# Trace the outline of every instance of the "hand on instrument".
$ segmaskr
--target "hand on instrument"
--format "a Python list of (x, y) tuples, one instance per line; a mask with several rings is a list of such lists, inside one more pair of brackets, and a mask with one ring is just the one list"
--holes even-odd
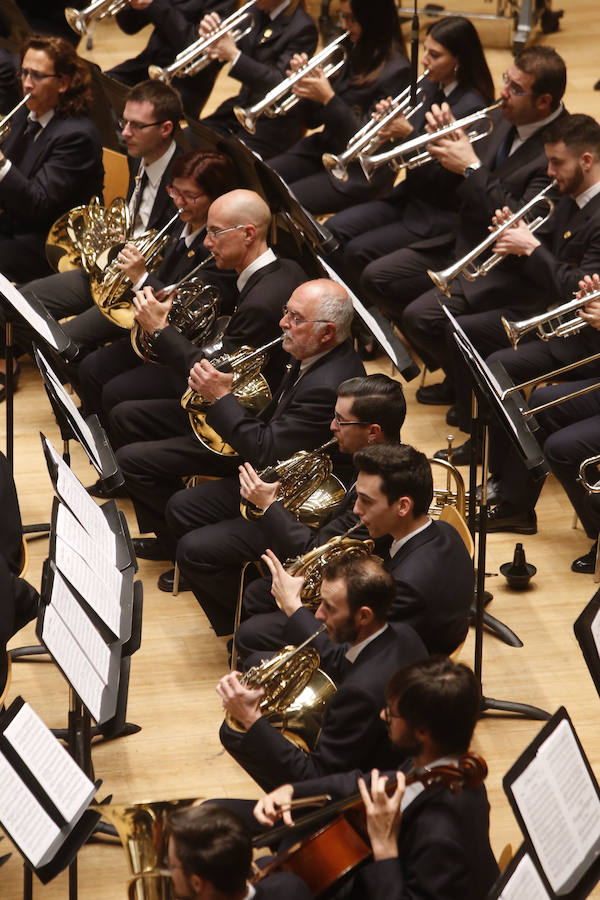
[[(238, 48), (234, 38), (232, 32), (228, 32), (212, 44), (205, 51), (207, 56), (212, 59), (217, 59), (222, 62), (231, 61), (235, 58), (238, 52)], [(209, 37), (217, 30), (221, 23), (221, 17), (216, 13), (210, 13), (202, 19), (199, 28), (201, 37)]]
[(139, 10), (143, 10), (150, 6), (153, 0), (128, 0), (129, 5), (132, 9)]
[(239, 467), (240, 493), (242, 497), (264, 512), (272, 503), (276, 500), (280, 481), (270, 482), (263, 481), (250, 463), (247, 462)]
[[(600, 299), (587, 301), (582, 309), (578, 310), (578, 315), (588, 324), (597, 330), (600, 330)], [(600, 277), (597, 273), (592, 276), (586, 276), (583, 280), (579, 282), (579, 289), (578, 295), (584, 302), (586, 296), (600, 291)]]
[(382, 776), (377, 769), (373, 769), (371, 775), (370, 792), (363, 778), (359, 778), (358, 783), (359, 790), (365, 807), (367, 822), (367, 827), (374, 859), (380, 860), (398, 857), (397, 841), (402, 815), (400, 805), (406, 789), (405, 777), (402, 772), (397, 772), (397, 785), (391, 796), (386, 793), (387, 776)]
[(223, 701), (223, 708), (247, 730), (262, 716), (260, 708), (260, 702), (264, 695), (264, 688), (248, 688), (240, 682), (240, 673), (236, 671), (223, 676), (216, 687), (216, 691)]
[(313, 69), (306, 75), (299, 79), (292, 87), (292, 92), (301, 99), (306, 99), (326, 105), (334, 95), (334, 91), (330, 84), (328, 79), (324, 74), (321, 68), (319, 67)]
[(273, 791), (265, 795), (257, 801), (253, 811), (255, 817), (262, 825), (273, 826), (281, 817), (284, 824), (289, 826), (293, 825), (293, 820), (289, 805), (293, 798), (293, 786), (290, 784), (283, 784)]
[[(541, 243), (522, 220), (518, 220), (510, 228), (506, 228), (499, 236), (493, 248), (494, 252), (504, 255), (529, 256)], [(496, 210), (489, 230), (492, 232), (497, 228), (505, 224), (513, 214), (508, 206)]]
[(168, 323), (168, 317), (172, 304), (172, 296), (161, 302), (156, 297), (152, 288), (147, 285), (140, 290), (135, 292), (133, 297), (134, 315), (135, 320), (145, 332), (150, 333), (155, 331), (164, 329)]
[(268, 567), (272, 577), (272, 583), (271, 592), (277, 603), (282, 610), (288, 617), (302, 607), (301, 594), (305, 579), (301, 576), (293, 576), (287, 573), (280, 561), (271, 549), (269, 549), (260, 557)]
[[(403, 114), (399, 113), (387, 123), (387, 124), (379, 129), (377, 133), (381, 141), (388, 140), (401, 140), (406, 138), (414, 131), (413, 127)], [(392, 105), (392, 97), (387, 97), (377, 102), (373, 115), (373, 119), (377, 121), (384, 117), (389, 111)]]
[(199, 362), (195, 363), (190, 372), (188, 383), (191, 388), (212, 403), (230, 393), (234, 377), (234, 373), (229, 373), (221, 372), (212, 366), (207, 360), (204, 359)]
[[(439, 138), (433, 143), (427, 145), (427, 149), (440, 164), (449, 171), (459, 174), (463, 174), (466, 167), (480, 161), (465, 131), (460, 128), (443, 137)], [(445, 125), (455, 121), (448, 104), (443, 102), (439, 107), (435, 103), (426, 114), (427, 123), (426, 130), (431, 133), (437, 131)]]
[(134, 285), (140, 280), (146, 272), (146, 268), (144, 256), (135, 245), (131, 243), (126, 243), (117, 256), (117, 267), (124, 272)]

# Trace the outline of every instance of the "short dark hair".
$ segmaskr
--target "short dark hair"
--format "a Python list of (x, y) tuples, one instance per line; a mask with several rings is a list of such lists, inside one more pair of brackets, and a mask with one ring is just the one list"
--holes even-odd
[(591, 116), (584, 114), (565, 114), (557, 118), (544, 129), (542, 137), (544, 143), (554, 143), (563, 142), (568, 149), (578, 154), (588, 151), (592, 153), (596, 160), (600, 159), (600, 125)]
[(404, 422), (406, 414), (406, 403), (401, 383), (383, 374), (373, 374), (348, 379), (341, 383), (337, 390), (338, 397), (353, 397), (352, 414), (361, 422), (367, 424), (379, 424), (387, 441), (396, 442), (400, 440), (400, 430)]
[(563, 59), (553, 48), (545, 45), (537, 45), (531, 47), (527, 47), (519, 52), (515, 58), (514, 63), (523, 72), (534, 77), (532, 88), (533, 97), (548, 93), (552, 98), (552, 110), (556, 109), (566, 89), (566, 67)]
[(70, 79), (69, 86), (66, 91), (60, 94), (56, 110), (56, 115), (64, 117), (88, 114), (91, 110), (92, 102), (91, 76), (87, 63), (78, 56), (72, 44), (62, 38), (49, 35), (32, 34), (27, 37), (22, 45), (21, 54), (22, 59), (29, 49), (43, 51), (52, 61), (56, 75), (66, 76)]
[(251, 871), (252, 847), (250, 836), (243, 822), (230, 810), (212, 803), (181, 808), (170, 814), (167, 824), (168, 836), (173, 839), (177, 856), (187, 877), (194, 874), (210, 882), (218, 890), (226, 894), (243, 891)]
[(383, 560), (377, 556), (356, 556), (342, 555), (323, 566), (322, 576), (324, 580), (331, 581), (343, 578), (346, 584), (347, 602), (350, 613), (354, 615), (361, 607), (366, 606), (373, 610), (376, 621), (385, 622), (388, 611), (396, 595), (396, 585), (394, 579), (384, 567)]
[(380, 476), (382, 482), (381, 489), (390, 505), (402, 496), (408, 496), (413, 499), (413, 516), (425, 515), (430, 507), (433, 496), (433, 482), (430, 464), (425, 454), (406, 444), (374, 444), (357, 451), (353, 456), (353, 465), (357, 471)]
[(171, 168), (171, 178), (190, 178), (213, 200), (237, 187), (237, 175), (233, 163), (229, 157), (216, 151), (203, 151), (193, 150), (176, 157), (173, 161)]
[(182, 103), (180, 95), (173, 87), (158, 80), (147, 80), (137, 84), (127, 93), (126, 102), (148, 102), (152, 104), (157, 121), (162, 122), (171, 121), (173, 125), (173, 131), (176, 131), (184, 115)]
[(394, 712), (400, 715), (413, 727), (427, 729), (442, 754), (465, 753), (468, 749), (481, 707), (481, 692), (479, 684), (472, 670), (464, 664), (454, 662), (447, 657), (435, 656), (412, 664), (396, 672), (387, 683), (386, 690), (387, 702)]

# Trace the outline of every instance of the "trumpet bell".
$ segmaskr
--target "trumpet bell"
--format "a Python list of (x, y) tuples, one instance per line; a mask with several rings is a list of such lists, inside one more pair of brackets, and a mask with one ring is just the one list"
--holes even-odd
[(256, 117), (252, 116), (249, 111), (238, 105), (236, 105), (233, 110), (235, 117), (245, 130), (252, 134), (254, 134), (256, 130)]
[(169, 73), (163, 68), (159, 66), (155, 65), (150, 65), (148, 69), (148, 75), (151, 80), (158, 80), (164, 83), (168, 84), (170, 81)]
[(85, 17), (81, 15), (81, 10), (69, 7), (65, 8), (65, 17), (67, 22), (73, 31), (81, 35), (87, 34), (87, 22)]
[(329, 153), (324, 153), (322, 156), (322, 162), (325, 168), (328, 172), (339, 180), (344, 181), (348, 181), (348, 172), (346, 166), (343, 165), (337, 155)]
[(427, 273), (430, 278), (436, 287), (442, 291), (446, 296), (450, 297), (450, 293), (449, 280), (446, 276), (446, 269), (438, 272), (428, 269)]

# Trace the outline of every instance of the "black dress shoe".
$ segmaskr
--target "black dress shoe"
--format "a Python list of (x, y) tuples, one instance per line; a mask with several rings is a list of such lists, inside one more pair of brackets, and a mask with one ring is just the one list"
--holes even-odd
[[(160, 590), (169, 593), (173, 593), (175, 569), (173, 568), (161, 574), (158, 579), (158, 586)], [(187, 591), (191, 590), (190, 586), (180, 573), (178, 587), (178, 591)]]
[(113, 498), (116, 499), (130, 497), (124, 484), (120, 488), (107, 489), (101, 480), (97, 480), (94, 484), (86, 488), (87, 492), (93, 497), (104, 500)]
[[(451, 460), (452, 464), (456, 466), (469, 465), (471, 457), (471, 441), (469, 437), (463, 444), (452, 448)], [(434, 452), (434, 458), (449, 461), (449, 456), (448, 449), (445, 448)], [(479, 453), (477, 457), (477, 462), (481, 463), (481, 457)]]
[(169, 560), (170, 554), (168, 550), (159, 542), (157, 538), (132, 538), (132, 544), (136, 557), (149, 560), (158, 561)]
[(455, 399), (455, 392), (446, 378), (443, 382), (430, 385), (426, 385), (419, 388), (416, 393), (416, 398), (419, 403), (427, 405), (450, 405), (454, 403)]
[(456, 405), (452, 405), (448, 410), (446, 414), (446, 422), (449, 426), (456, 427), (459, 425), (458, 412)]
[(487, 528), (488, 533), (509, 532), (521, 534), (533, 534), (537, 533), (537, 518), (534, 510), (518, 510), (509, 504), (505, 503), (501, 504), (488, 511)]
[[(487, 481), (487, 490), (486, 495), (488, 506), (494, 506), (501, 503), (502, 485), (501, 480), (491, 477)], [(480, 484), (477, 488), (476, 493), (477, 502), (481, 504), (482, 488)]]
[(594, 574), (595, 570), (597, 550), (597, 542), (595, 542), (587, 553), (574, 560), (571, 565), (571, 571), (582, 574)]

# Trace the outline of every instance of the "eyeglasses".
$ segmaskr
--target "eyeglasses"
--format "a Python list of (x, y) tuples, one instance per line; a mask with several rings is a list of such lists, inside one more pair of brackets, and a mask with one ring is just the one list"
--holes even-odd
[(160, 120), (155, 122), (149, 123), (141, 123), (129, 120), (121, 117), (118, 120), (119, 129), (120, 128), (122, 132), (128, 125), (130, 130), (134, 132), (140, 131), (145, 129), (149, 127), (155, 126), (162, 123), (168, 120)]
[(391, 725), (391, 720), (395, 718), (403, 718), (400, 715), (392, 713), (389, 707), (387, 705), (384, 709), (384, 719), (387, 726)]
[(22, 68), (17, 74), (22, 80), (26, 80), (29, 76), (34, 83), (39, 83), (46, 79), (60, 77), (55, 73), (49, 74), (43, 73), (27, 68)]
[(196, 202), (205, 196), (207, 196), (204, 193), (192, 194), (186, 191), (181, 191), (172, 185), (168, 185), (166, 189), (168, 194), (172, 198), (179, 197), (191, 204)]
[(525, 91), (520, 88), (515, 82), (510, 79), (507, 71), (502, 74), (502, 79), (504, 84), (508, 89), (510, 93), (514, 96), (523, 96), (530, 95), (534, 93), (533, 91)]
[(337, 412), (335, 412), (333, 417), (335, 421), (337, 426), (341, 428), (341, 427), (353, 425), (357, 425), (365, 427), (368, 427), (368, 423), (365, 423), (358, 421), (342, 420), (342, 419)]
[(225, 233), (234, 230), (242, 229), (246, 227), (245, 225), (241, 224), (235, 225), (220, 229), (207, 228), (206, 233), (207, 238), (213, 240)]
[(295, 312), (289, 310), (286, 303), (282, 308), (282, 315), (283, 317), (287, 316), (294, 327), (304, 324), (313, 323), (328, 323), (332, 320), (312, 319), (307, 319)]

